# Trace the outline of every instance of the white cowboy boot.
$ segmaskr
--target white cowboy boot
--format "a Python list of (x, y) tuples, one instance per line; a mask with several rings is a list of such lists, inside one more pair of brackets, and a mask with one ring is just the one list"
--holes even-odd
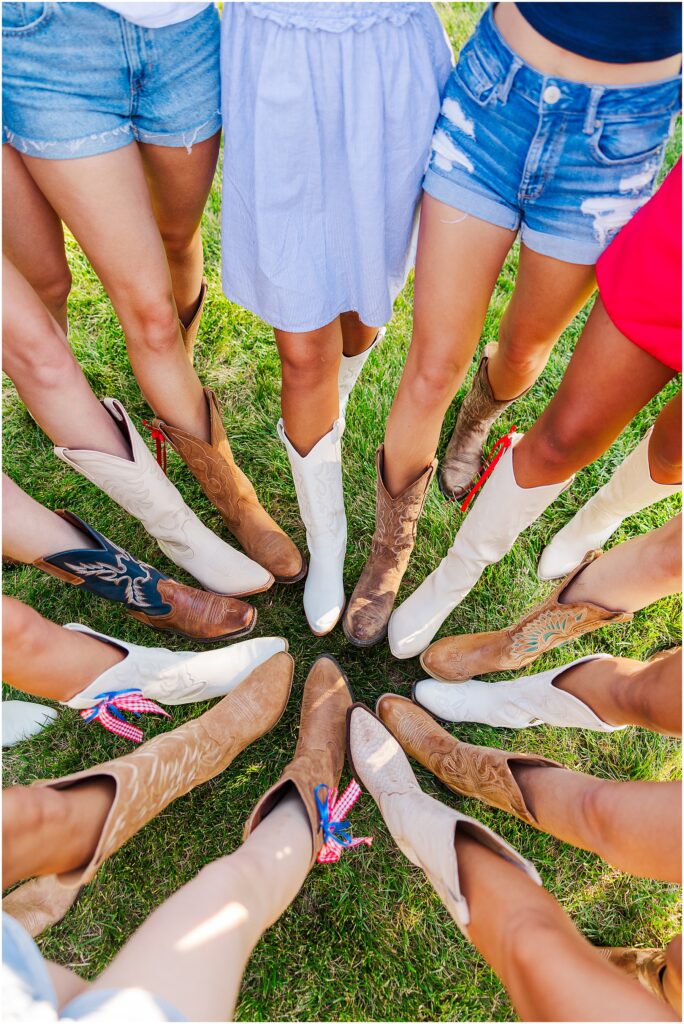
[(415, 702), (440, 719), (450, 722), (474, 722), (502, 728), (525, 728), (542, 724), (566, 727), (585, 728), (602, 732), (611, 732), (627, 727), (610, 725), (602, 721), (589, 706), (572, 694), (556, 687), (553, 682), (569, 669), (585, 662), (608, 658), (608, 655), (598, 654), (581, 658), (567, 665), (534, 675), (496, 683), (472, 679), (462, 683), (442, 683), (428, 678), (414, 684), (412, 696)]
[(656, 502), (681, 490), (681, 484), (668, 485), (655, 482), (651, 477), (648, 458), (648, 450), (651, 431), (649, 431), (637, 446), (618, 467), (611, 478), (575, 515), (554, 537), (542, 552), (538, 568), (539, 579), (547, 580), (563, 577), (576, 568), (588, 551), (602, 547), (624, 519)]
[(310, 562), (304, 589), (304, 610), (312, 632), (318, 636), (326, 635), (334, 628), (343, 613), (345, 602), (343, 575), (347, 536), (341, 465), (341, 438), (344, 431), (344, 419), (338, 419), (329, 433), (319, 440), (312, 450), (304, 458), (295, 450), (287, 436), (281, 418), (277, 428), (290, 462), (302, 520), (305, 525)]
[(255, 638), (226, 647), (197, 653), (190, 651), (174, 652), (161, 648), (143, 647), (107, 636), (79, 623), (68, 623), (65, 628), (85, 634), (125, 651), (124, 658), (99, 676), (81, 692), (63, 704), (76, 709), (87, 709), (98, 703), (98, 698), (105, 694), (133, 688), (141, 690), (144, 697), (169, 705), (179, 705), (221, 697), (232, 691), (260, 664), (280, 652), (287, 652), (288, 641), (280, 637)]
[(374, 799), (396, 844), (409, 861), (423, 870), (453, 919), (466, 937), (470, 916), (467, 900), (461, 889), (455, 839), (459, 829), (524, 871), (535, 884), (542, 885), (535, 867), (486, 826), (423, 793), (400, 745), (383, 723), (364, 706), (355, 704), (348, 713), (348, 747), (351, 767), (354, 775)]
[(10, 747), (39, 733), (57, 717), (57, 711), (49, 706), (20, 700), (7, 700), (2, 702), (2, 747)]
[(236, 596), (260, 592), (269, 588), (273, 582), (273, 576), (254, 561), (233, 548), (206, 527), (184, 502), (180, 494), (162, 470), (133, 424), (121, 402), (107, 398), (101, 403), (115, 421), (128, 441), (132, 452), (132, 459), (128, 460), (93, 450), (80, 450), (54, 447), (56, 456), (108, 494), (115, 502), (140, 521), (149, 534), (155, 538), (164, 554), (198, 580), (205, 588), (225, 595)]
[(344, 419), (349, 396), (362, 370), (365, 363), (373, 350), (382, 343), (386, 333), (386, 328), (382, 327), (378, 331), (375, 338), (368, 348), (356, 356), (348, 356), (342, 355), (338, 375), (339, 403), (339, 416)]
[(513, 449), (523, 435), (514, 434), (508, 447), (485, 483), (477, 500), (457, 534), (452, 546), (438, 567), (391, 616), (388, 629), (389, 644), (393, 655), (399, 659), (411, 658), (421, 653), (430, 643), (446, 618), (465, 598), (487, 566), (497, 562), (510, 550), (520, 533), (539, 517), (542, 513), (569, 484), (572, 478), (561, 483), (531, 488), (521, 488), (516, 482), (513, 467)]

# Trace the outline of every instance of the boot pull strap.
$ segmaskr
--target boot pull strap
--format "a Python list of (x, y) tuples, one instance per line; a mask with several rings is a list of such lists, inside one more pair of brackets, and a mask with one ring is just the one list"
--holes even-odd
[(322, 783), (315, 787), (314, 792), (324, 843), (317, 857), (317, 863), (330, 863), (339, 861), (343, 848), (352, 848), (361, 844), (372, 845), (372, 837), (352, 838), (350, 823), (345, 817), (357, 801), (362, 792), (356, 780), (352, 781), (339, 799), (337, 788), (330, 789), (326, 784)]
[(461, 513), (466, 511), (476, 493), (490, 475), (506, 451), (512, 445), (512, 436), (516, 428), (513, 424), (505, 435), (499, 438), (490, 451), (489, 462), (483, 467), (460, 507)]
[(137, 743), (142, 741), (143, 733), (140, 728), (127, 722), (122, 713), (124, 711), (132, 712), (137, 717), (144, 713), (158, 714), (167, 717), (172, 717), (152, 700), (143, 697), (141, 689), (130, 688), (126, 690), (104, 692), (96, 696), (97, 704), (93, 707), (81, 711), (80, 715), (88, 723), (96, 721), (108, 731)]
[(162, 431), (157, 427), (143, 419), (143, 424), (150, 432), (152, 437), (155, 441), (156, 445), (156, 456), (157, 462), (165, 474), (167, 473), (167, 461), (166, 438)]

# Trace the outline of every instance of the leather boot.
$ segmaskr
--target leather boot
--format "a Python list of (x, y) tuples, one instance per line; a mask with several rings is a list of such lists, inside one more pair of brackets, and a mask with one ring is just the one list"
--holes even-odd
[(347, 356), (342, 353), (338, 375), (339, 409), (340, 418), (345, 419), (349, 397), (360, 375), (367, 360), (371, 354), (383, 341), (386, 333), (386, 328), (382, 327), (378, 331), (375, 338), (368, 348), (356, 356)]
[(186, 352), (191, 362), (193, 361), (194, 351), (195, 344), (208, 288), (207, 280), (203, 277), (200, 291), (199, 302), (195, 312), (189, 324), (186, 327), (179, 318), (179, 325), (181, 334)]
[(458, 500), (464, 496), (473, 480), (480, 471), (484, 462), (483, 447), (494, 422), (515, 399), (500, 401), (495, 399), (488, 379), (487, 368), (489, 357), (494, 354), (497, 346), (494, 342), (486, 346), (470, 390), (462, 403), (453, 432), (440, 467), (439, 484), (443, 494), (449, 499)]
[(36, 937), (63, 918), (79, 896), (82, 887), (68, 887), (60, 883), (55, 874), (31, 879), (16, 888), (2, 899), (2, 911), (15, 919), (32, 937)]
[(370, 556), (361, 574), (347, 608), (343, 622), (345, 637), (353, 644), (360, 647), (370, 647), (384, 639), (398, 590), (415, 543), (418, 522), (436, 465), (436, 459), (418, 479), (395, 498), (388, 493), (383, 483), (384, 445), (379, 445), (376, 457), (377, 487), (376, 512), (376, 525)]
[(55, 510), (57, 514), (78, 528), (92, 540), (93, 547), (50, 554), (32, 563), (38, 568), (59, 579), (82, 588), (99, 596), (123, 604), (129, 615), (153, 628), (203, 642), (211, 642), (245, 635), (253, 630), (257, 616), (256, 609), (243, 601), (189, 587), (176, 581), (136, 558), (109, 540), (74, 514), (64, 510)]
[(317, 659), (310, 671), (304, 686), (298, 741), (293, 759), (285, 769), (279, 781), (264, 794), (255, 807), (245, 825), (244, 840), (270, 812), (289, 789), (294, 788), (301, 799), (308, 815), (312, 834), (312, 866), (323, 844), (323, 839), (314, 791), (322, 783), (330, 790), (338, 788), (345, 757), (346, 713), (353, 700), (347, 678), (335, 659), (327, 654)]
[(663, 986), (663, 975), (666, 964), (665, 950), (656, 948), (616, 947), (598, 947), (603, 957), (616, 966), (628, 976), (638, 981), (650, 992), (658, 998), (666, 1002), (668, 1001)]
[(102, 863), (172, 802), (220, 773), (250, 744), (274, 727), (285, 709), (291, 689), (294, 663), (289, 654), (279, 653), (255, 669), (246, 680), (207, 712), (172, 731), (159, 735), (125, 756), (56, 780), (38, 782), (33, 785), (64, 789), (88, 779), (109, 778), (114, 784), (113, 802), (89, 864), (56, 876), (70, 887), (83, 885), (91, 880)]
[(440, 726), (431, 715), (408, 699), (394, 694), (384, 694), (377, 701), (376, 710), (379, 717), (396, 738), (407, 755), (418, 761), (452, 791), (462, 796), (473, 797), (516, 816), (527, 823), (537, 826), (536, 820), (526, 804), (522, 793), (510, 768), (511, 761), (521, 765), (563, 768), (558, 762), (534, 755), (511, 753), (498, 749), (473, 745), (459, 741)]
[(434, 642), (420, 657), (421, 664), (427, 673), (435, 679), (445, 682), (456, 682), (489, 673), (504, 671), (515, 671), (528, 665), (544, 653), (587, 633), (611, 624), (630, 621), (633, 616), (630, 612), (616, 611), (588, 603), (561, 603), (562, 594), (579, 574), (603, 553), (597, 550), (589, 552), (580, 564), (547, 599), (532, 609), (516, 624), (497, 631), (446, 637)]
[(49, 706), (21, 700), (2, 700), (2, 748), (11, 747), (39, 733), (57, 718), (57, 711)]
[(153, 425), (160, 430), (198, 481), (204, 493), (219, 511), (227, 527), (240, 543), (248, 555), (271, 573), (280, 583), (295, 583), (306, 574), (306, 565), (300, 551), (260, 504), (252, 484), (235, 462), (226, 434), (218, 401), (212, 389), (204, 388), (210, 419), (210, 440), (207, 442), (156, 418)]

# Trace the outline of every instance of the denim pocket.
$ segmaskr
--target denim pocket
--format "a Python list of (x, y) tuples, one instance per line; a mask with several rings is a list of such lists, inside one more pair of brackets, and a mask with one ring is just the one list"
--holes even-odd
[(635, 163), (659, 157), (670, 133), (673, 117), (669, 113), (655, 117), (651, 116), (640, 118), (622, 118), (614, 120), (599, 121), (597, 128), (590, 140), (590, 149), (595, 160), (602, 166), (617, 166)]
[(472, 100), (482, 106), (486, 106), (494, 96), (502, 77), (487, 66), (480, 54), (474, 38), (469, 41), (461, 52), (455, 68), (454, 73), (463, 89)]
[(17, 36), (30, 33), (44, 26), (51, 17), (55, 4), (42, 2), (8, 2), (2, 2), (2, 28), (4, 36)]

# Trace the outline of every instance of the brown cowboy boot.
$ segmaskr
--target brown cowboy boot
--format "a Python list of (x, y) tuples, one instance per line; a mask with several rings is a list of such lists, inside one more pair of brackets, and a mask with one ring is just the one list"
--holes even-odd
[(311, 864), (315, 861), (323, 843), (320, 821), (314, 791), (319, 784), (324, 784), (330, 790), (338, 787), (345, 758), (346, 713), (353, 700), (347, 679), (337, 662), (327, 654), (317, 659), (310, 671), (304, 686), (298, 741), (293, 759), (285, 769), (279, 781), (262, 796), (245, 824), (244, 833), (245, 841), (291, 787), (295, 789), (303, 803), (310, 821), (313, 842)]
[(529, 611), (518, 623), (498, 631), (446, 637), (432, 643), (420, 657), (421, 664), (429, 675), (442, 682), (458, 682), (489, 673), (518, 670), (536, 660), (540, 655), (577, 637), (610, 624), (631, 621), (632, 613), (608, 609), (589, 603), (562, 603), (561, 598), (564, 591), (580, 572), (603, 553), (597, 550), (588, 553), (582, 562), (546, 600)]
[(235, 689), (202, 715), (169, 732), (157, 736), (123, 757), (56, 780), (37, 782), (33, 785), (64, 789), (90, 779), (107, 778), (114, 782), (113, 802), (92, 857), (88, 864), (57, 876), (62, 883), (71, 887), (83, 885), (91, 880), (101, 864), (170, 803), (222, 772), (247, 746), (274, 727), (285, 709), (291, 689), (294, 663), (291, 656), (283, 652), (277, 654), (259, 666)]
[(252, 484), (236, 464), (225, 431), (217, 398), (211, 389), (204, 388), (210, 419), (210, 441), (207, 442), (156, 418), (153, 424), (173, 447), (198, 481), (204, 493), (219, 511), (227, 527), (251, 558), (272, 573), (278, 583), (295, 583), (306, 575), (306, 563), (296, 546), (260, 504)]
[[(448, 499), (459, 500), (465, 496), (476, 475), (480, 472), (484, 463), (483, 447), (492, 425), (500, 415), (515, 399), (502, 401), (496, 400), (492, 392), (487, 373), (488, 360), (497, 347), (493, 342), (486, 346), (470, 390), (461, 405), (453, 432), (440, 467), (439, 485), (442, 492)], [(527, 393), (527, 388), (518, 398)]]
[(80, 894), (80, 887), (67, 887), (59, 882), (55, 874), (31, 879), (14, 889), (2, 901), (2, 910), (16, 920), (34, 938), (63, 918)]
[(653, 948), (619, 947), (598, 947), (602, 955), (609, 961), (630, 977), (640, 982), (647, 990), (660, 999), (667, 1002), (663, 984), (663, 976), (666, 966), (666, 957), (665, 950)]
[(368, 647), (379, 643), (386, 636), (387, 626), (401, 581), (405, 572), (415, 543), (418, 520), (422, 511), (428, 488), (436, 467), (436, 459), (419, 478), (395, 498), (391, 497), (383, 484), (384, 446), (379, 445), (376, 457), (377, 484), (376, 525), (370, 556), (355, 587), (343, 620), (343, 631), (349, 642), (360, 647)]
[(463, 796), (472, 797), (512, 814), (529, 824), (538, 827), (536, 820), (526, 805), (523, 795), (510, 768), (512, 761), (520, 765), (563, 768), (560, 763), (538, 756), (506, 752), (500, 749), (477, 746), (461, 742), (444, 730), (428, 713), (406, 698), (392, 694), (384, 694), (377, 700), (376, 711), (381, 720), (393, 734), (406, 753), (424, 766), (451, 790)]
[(194, 349), (201, 318), (208, 288), (207, 280), (203, 277), (201, 286), (198, 305), (189, 324), (185, 326), (179, 317), (179, 324), (184, 346), (187, 354), (191, 362), (193, 361)]

